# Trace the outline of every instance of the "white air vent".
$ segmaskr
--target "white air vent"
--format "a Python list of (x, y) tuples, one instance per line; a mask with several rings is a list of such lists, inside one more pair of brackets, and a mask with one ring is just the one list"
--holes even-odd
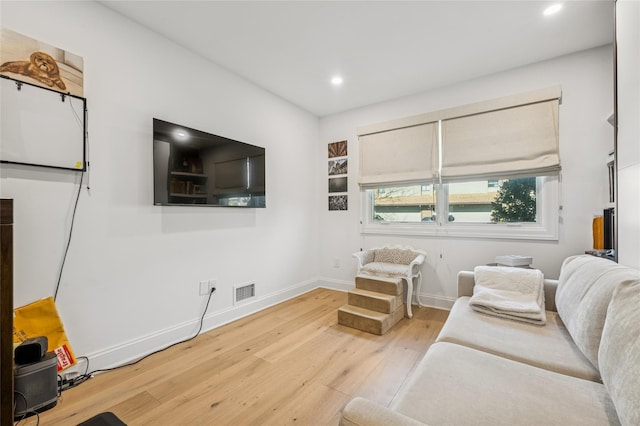
[(245, 300), (251, 298), (255, 296), (255, 283), (245, 284), (247, 285), (238, 286), (234, 286), (234, 304)]

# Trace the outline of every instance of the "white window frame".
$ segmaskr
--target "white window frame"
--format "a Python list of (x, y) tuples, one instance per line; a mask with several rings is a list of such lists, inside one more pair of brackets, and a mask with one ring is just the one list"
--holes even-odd
[(551, 240), (558, 240), (560, 209), (560, 176), (538, 177), (536, 191), (537, 202), (536, 223), (470, 223), (448, 222), (448, 197), (446, 185), (438, 186), (436, 200), (437, 222), (397, 222), (377, 221), (373, 219), (373, 191), (361, 189), (361, 208), (362, 214), (361, 233), (366, 234), (395, 235), (408, 235), (413, 236), (492, 239)]

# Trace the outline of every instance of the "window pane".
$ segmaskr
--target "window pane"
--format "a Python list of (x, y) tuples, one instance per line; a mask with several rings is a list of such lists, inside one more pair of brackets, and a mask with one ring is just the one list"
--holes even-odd
[(521, 178), (454, 183), (448, 184), (449, 196), (449, 221), (484, 223), (493, 223), (536, 222), (536, 213), (537, 209), (536, 198), (536, 176), (535, 177)]
[(427, 222), (435, 219), (435, 202), (434, 185), (427, 183), (419, 185), (401, 186), (388, 187), (371, 190), (373, 194), (373, 221), (401, 222)]

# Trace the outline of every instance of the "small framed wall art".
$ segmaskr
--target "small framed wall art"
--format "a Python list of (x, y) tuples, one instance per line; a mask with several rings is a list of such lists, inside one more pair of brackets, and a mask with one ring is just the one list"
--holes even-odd
[(348, 210), (348, 195), (330, 195), (329, 200), (328, 207), (330, 211)]
[(346, 139), (341, 141), (328, 143), (328, 193), (330, 194), (328, 198), (328, 207), (329, 211), (344, 210), (348, 210), (348, 176), (348, 144)]
[(328, 158), (342, 157), (346, 157), (348, 155), (347, 146), (347, 140), (342, 141), (334, 142), (328, 144)]

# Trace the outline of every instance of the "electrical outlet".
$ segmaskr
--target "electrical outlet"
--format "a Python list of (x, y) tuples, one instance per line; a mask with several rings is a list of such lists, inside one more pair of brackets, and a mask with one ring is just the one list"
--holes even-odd
[(218, 282), (214, 279), (210, 280), (209, 281), (209, 290), (208, 288), (209, 293), (214, 289), (216, 288), (216, 283)]
[(340, 268), (340, 260), (339, 258), (335, 258), (333, 262), (333, 267), (336, 268)]
[(208, 280), (204, 280), (206, 281), (200, 281), (199, 286), (199, 295), (203, 296), (207, 296), (209, 294), (210, 290), (210, 281)]

